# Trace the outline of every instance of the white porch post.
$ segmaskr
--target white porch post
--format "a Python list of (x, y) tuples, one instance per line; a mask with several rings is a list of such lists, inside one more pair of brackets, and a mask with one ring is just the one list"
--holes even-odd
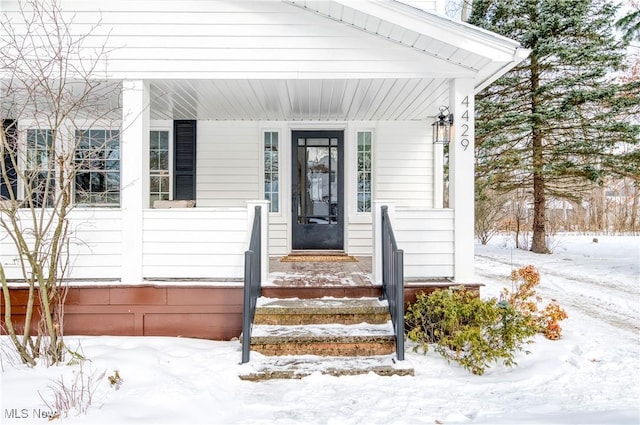
[(453, 136), (449, 146), (450, 158), (450, 183), (449, 202), (454, 211), (454, 278), (456, 282), (467, 283), (473, 281), (475, 276), (474, 263), (474, 123), (474, 87), (472, 79), (453, 79), (450, 90), (450, 109), (454, 116), (454, 123)]
[(373, 216), (373, 249), (372, 266), (373, 282), (376, 284), (382, 284), (382, 230), (381, 226), (382, 220), (381, 207), (385, 205), (388, 206), (388, 213), (392, 224), (395, 216), (395, 201), (375, 200), (373, 202), (374, 209)]
[(247, 201), (248, 216), (247, 233), (247, 243), (251, 242), (250, 241), (256, 205), (261, 207), (261, 269), (260, 273), (261, 282), (266, 282), (268, 275), (269, 254), (268, 249), (269, 242), (268, 238), (269, 214), (269, 200), (254, 200), (250, 201)]
[(122, 104), (123, 114), (121, 136), (121, 198), (122, 220), (122, 257), (121, 282), (129, 284), (134, 284), (143, 282), (142, 263), (142, 245), (143, 209), (145, 205), (145, 174), (148, 167), (149, 132), (149, 91), (148, 84), (141, 80), (123, 81)]

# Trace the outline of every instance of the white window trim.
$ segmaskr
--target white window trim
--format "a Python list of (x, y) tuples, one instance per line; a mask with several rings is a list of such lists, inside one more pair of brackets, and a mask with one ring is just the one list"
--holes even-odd
[[(122, 135), (121, 122), (117, 120), (112, 121), (87, 119), (79, 122), (63, 122), (58, 129), (59, 133), (57, 149), (67, 149), (69, 141), (75, 139), (75, 130), (84, 130), (88, 129), (99, 130), (118, 130)], [(27, 130), (33, 129), (48, 130), (52, 129), (46, 125), (46, 116), (42, 121), (35, 119), (22, 119), (18, 120), (18, 165), (21, 169), (25, 169), (26, 165)], [(75, 202), (75, 182), (72, 182), (72, 200), (73, 208), (84, 209), (94, 209), (105, 208), (111, 210), (121, 208), (121, 203), (117, 205), (113, 204), (79, 204)], [(22, 200), (25, 194), (23, 181), (18, 179), (16, 192)], [(66, 166), (73, 166), (74, 158), (69, 158), (69, 162)], [(57, 162), (55, 168), (56, 175), (60, 172)], [(120, 187), (120, 193), (122, 193), (122, 187)], [(121, 156), (122, 154), (122, 145), (121, 148)]]
[(373, 202), (375, 198), (375, 183), (376, 175), (375, 171), (376, 141), (376, 128), (369, 123), (359, 123), (359, 125), (355, 125), (349, 132), (351, 140), (347, 145), (348, 149), (348, 156), (345, 160), (345, 164), (349, 163), (349, 184), (348, 189), (349, 221), (352, 223), (371, 223), (372, 217), (372, 212), (363, 212), (358, 211), (358, 166), (357, 162), (358, 158), (358, 133), (363, 132), (371, 132), (371, 170), (372, 174), (371, 181), (372, 211), (374, 207)]
[[(169, 151), (169, 199), (174, 200), (174, 175), (173, 171), (174, 155), (173, 125), (173, 121), (169, 120), (152, 120), (150, 124), (148, 137), (150, 138), (151, 131), (168, 131)], [(146, 158), (145, 162), (146, 166), (144, 193), (145, 195), (146, 203), (150, 202), (150, 179), (151, 173), (149, 160), (150, 144), (149, 145), (149, 150), (146, 154)], [(154, 205), (148, 205), (151, 207)]]
[(285, 154), (283, 150), (284, 146), (284, 137), (285, 133), (281, 127), (261, 127), (259, 134), (260, 167), (259, 168), (260, 176), (259, 181), (261, 182), (260, 187), (260, 198), (266, 200), (266, 194), (264, 189), (265, 183), (264, 142), (266, 133), (273, 132), (278, 133), (278, 211), (273, 212), (269, 211), (269, 215), (273, 217), (282, 217), (285, 209), (283, 205), (283, 160)]
[[(120, 153), (119, 158), (120, 164), (119, 169), (120, 177), (119, 198), (119, 202), (116, 204), (106, 203), (102, 204), (92, 203), (78, 203), (76, 200), (76, 183), (72, 181), (72, 203), (74, 207), (87, 208), (107, 208), (109, 209), (122, 207), (122, 130), (120, 126), (116, 127), (103, 125), (99, 125), (99, 123), (88, 123), (88, 126), (77, 126), (70, 130), (71, 134), (69, 138), (63, 140), (75, 140), (77, 130), (78, 131), (85, 131), (89, 130), (100, 131), (118, 131), (119, 133), (118, 140), (119, 138), (119, 151)], [(75, 167), (75, 157), (70, 158), (71, 166)]]

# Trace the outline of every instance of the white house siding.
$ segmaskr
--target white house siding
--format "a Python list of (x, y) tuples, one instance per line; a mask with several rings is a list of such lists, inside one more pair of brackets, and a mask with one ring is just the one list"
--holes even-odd
[(247, 210), (246, 209), (215, 209), (209, 208), (148, 210), (144, 210), (143, 249), (143, 276), (149, 280), (171, 278), (188, 278), (213, 279), (242, 278), (244, 271), (244, 252), (247, 248)]
[(432, 207), (433, 203), (432, 189), (433, 173), (431, 134), (431, 124), (423, 121), (388, 122), (384, 121), (378, 124), (375, 136), (374, 153), (374, 199), (395, 200), (397, 208), (423, 208)]
[[(121, 220), (121, 210), (116, 208), (110, 209), (92, 209), (78, 208), (71, 211), (69, 215), (69, 272), (65, 277), (70, 279), (95, 280), (119, 280), (121, 272), (122, 245)], [(17, 262), (17, 252), (15, 247), (7, 237), (3, 237), (0, 242), (0, 256), (4, 270), (8, 279), (22, 279), (22, 275)], [(25, 227), (29, 222), (29, 210), (22, 210), (18, 212), (25, 216)]]
[(289, 236), (289, 227), (287, 223), (279, 222), (274, 222), (274, 220), (270, 219), (269, 228), (269, 254), (274, 256), (279, 255), (286, 255), (289, 250), (288, 244)]
[(197, 165), (196, 186), (197, 207), (246, 207), (246, 200), (261, 199), (262, 195), (261, 184), (263, 179), (261, 173), (263, 155), (261, 149), (260, 136), (256, 122), (222, 121), (197, 121), (197, 146), (196, 161)]
[(431, 11), (435, 12), (444, 13), (445, 7), (445, 0), (402, 0), (401, 2), (405, 3), (417, 8), (427, 11)]
[(399, 209), (395, 210), (394, 231), (399, 248), (404, 250), (404, 265), (405, 277), (409, 280), (450, 277), (454, 277), (454, 225), (453, 210), (447, 209)]
[(122, 213), (120, 209), (75, 209), (70, 216), (72, 232), (70, 241), (72, 245), (71, 252), (74, 257), (72, 261), (71, 277), (78, 279), (93, 279), (97, 278), (111, 280), (119, 280), (121, 273), (121, 269), (123, 246), (127, 242), (122, 240), (121, 227), (121, 219)]
[(368, 219), (355, 222), (349, 219), (347, 236), (348, 240), (348, 253), (352, 255), (361, 255), (368, 256), (372, 255), (372, 229), (371, 220), (369, 217)]
[[(84, 47), (90, 50), (106, 45), (108, 53), (108, 76), (115, 79), (182, 78), (291, 78), (354, 77), (358, 78), (411, 77), (423, 76), (426, 69), (433, 69), (433, 58), (416, 51), (412, 51), (339, 22), (335, 22), (308, 12), (300, 7), (277, 1), (135, 0), (61, 0), (61, 6), (74, 21), (73, 34), (90, 34)], [(17, 1), (3, 0), (2, 5), (7, 12), (19, 9)], [(442, 61), (441, 68), (454, 70), (455, 66)]]

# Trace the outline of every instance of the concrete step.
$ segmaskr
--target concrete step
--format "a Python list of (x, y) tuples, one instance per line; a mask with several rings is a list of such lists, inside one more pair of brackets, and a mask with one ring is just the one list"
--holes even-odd
[(387, 301), (381, 301), (376, 298), (334, 298), (327, 297), (316, 299), (277, 299), (259, 298), (254, 320), (254, 324), (280, 325), (327, 324), (331, 323), (344, 324), (356, 324), (364, 322), (374, 324), (383, 324), (390, 320)]
[(414, 370), (408, 361), (397, 362), (393, 356), (385, 355), (381, 356), (355, 357), (330, 357), (304, 356), (266, 357), (254, 360), (250, 363), (245, 364), (239, 376), (241, 380), (256, 381), (261, 381), (273, 379), (300, 379), (315, 373), (337, 376), (347, 376), (374, 373), (381, 376), (414, 376)]
[(365, 323), (345, 325), (341, 324), (284, 325), (254, 325), (252, 330), (251, 343), (251, 350), (270, 356), (297, 355), (340, 356), (366, 356), (390, 354), (395, 353), (395, 338), (392, 325), (390, 321), (383, 324), (371, 324)]

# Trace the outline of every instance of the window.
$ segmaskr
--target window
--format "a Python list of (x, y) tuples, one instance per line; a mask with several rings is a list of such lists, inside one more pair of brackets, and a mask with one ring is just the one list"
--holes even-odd
[(170, 200), (170, 195), (169, 140), (169, 131), (150, 131), (150, 202), (152, 206), (155, 200)]
[(37, 207), (48, 206), (52, 206), (54, 201), (55, 185), (55, 164), (53, 140), (53, 134), (51, 130), (45, 129), (27, 129), (27, 140), (25, 176), (25, 198), (29, 198), (33, 201), (33, 205)]
[(371, 166), (372, 160), (371, 150), (372, 144), (372, 131), (363, 131), (357, 133), (357, 188), (358, 212), (371, 212), (371, 198), (372, 170)]
[(2, 119), (2, 130), (4, 133), (6, 144), (0, 143), (0, 160), (4, 162), (4, 175), (0, 176), (0, 200), (11, 199), (17, 195), (17, 173), (14, 166), (16, 160), (17, 142), (17, 120), (11, 119)]
[(279, 166), (278, 143), (279, 132), (264, 132), (264, 169), (265, 199), (270, 201), (269, 212), (279, 212)]
[(92, 130), (76, 130), (76, 138), (77, 144), (75, 154), (76, 177), (75, 182), (75, 202), (79, 204), (96, 204), (119, 205), (120, 201), (120, 143), (118, 130)]

